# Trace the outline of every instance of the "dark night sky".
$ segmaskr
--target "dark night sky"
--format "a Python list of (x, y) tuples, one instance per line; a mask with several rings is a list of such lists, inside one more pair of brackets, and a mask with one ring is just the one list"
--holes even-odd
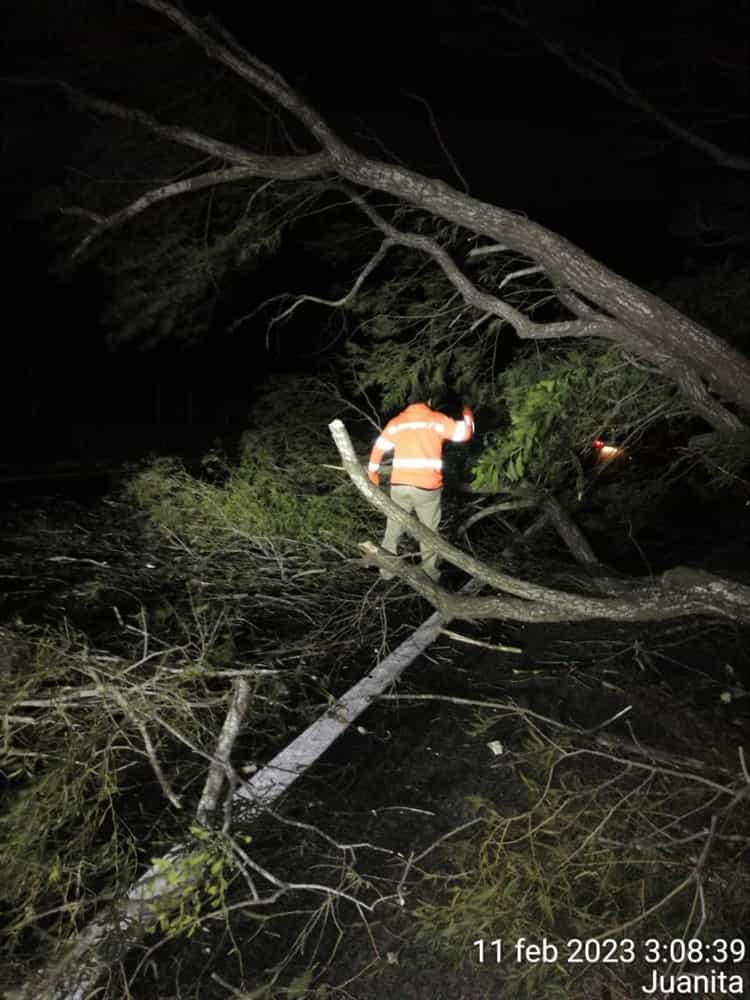
[[(632, 5), (577, 0), (561, 5), (544, 0), (517, 5), (534, 19), (535, 30), (525, 31), (500, 15), (493, 0), (382, 5), (292, 4), (248, 5), (222, 0), (186, 1), (185, 7), (198, 15), (211, 11), (253, 51), (284, 74), (354, 144), (356, 132), (373, 132), (411, 167), (455, 181), (429, 124), (427, 112), (409, 93), (428, 99), (443, 135), (475, 195), (521, 211), (556, 230), (629, 277), (645, 282), (678, 273), (685, 259), (697, 253), (683, 227), (692, 201), (748, 200), (745, 178), (721, 169), (569, 69), (541, 46), (540, 32), (616, 61), (653, 101), (684, 124), (739, 153), (747, 150), (744, 113), (748, 89), (746, 22), (742, 4), (676, 0), (653, 5), (646, 19), (635, 16)], [(59, 97), (43, 90), (3, 87), (4, 245), (14, 248), (6, 272), (4, 357), (7, 371), (45, 372), (49, 380), (70, 371), (105, 381), (154, 382), (176, 376), (183, 387), (221, 389), (227, 344), (209, 345), (196, 357), (134, 355), (113, 360), (97, 347), (97, 294), (82, 273), (71, 290), (47, 273), (54, 252), (45, 227), (31, 212), (41, 194), (61, 185), (93, 120), (68, 109)], [(148, 106), (169, 121), (171, 108), (161, 107), (159, 79), (144, 88), (142, 67), (163, 61), (168, 75), (176, 46), (183, 53), (176, 61), (196, 74), (197, 101), (204, 81), (201, 54), (170, 31), (158, 17), (127, 0), (70, 0), (52, 5), (46, 0), (14, 0), (4, 6), (3, 59), (11, 74), (63, 77), (91, 92)], [(232, 349), (258, 366), (257, 347)], [(189, 99), (172, 113), (178, 122), (190, 107)]]

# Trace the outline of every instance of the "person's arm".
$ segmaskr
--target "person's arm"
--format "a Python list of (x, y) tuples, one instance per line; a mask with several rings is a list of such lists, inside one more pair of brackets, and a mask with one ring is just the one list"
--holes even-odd
[(368, 467), (368, 477), (371, 483), (375, 485), (379, 485), (379, 470), (382, 459), (385, 452), (393, 450), (394, 445), (386, 435), (385, 430), (376, 440), (371, 451)]
[(471, 439), (474, 433), (475, 427), (474, 414), (472, 409), (465, 405), (462, 412), (462, 421), (457, 421), (449, 420), (446, 430), (445, 439), (454, 443), (464, 443)]

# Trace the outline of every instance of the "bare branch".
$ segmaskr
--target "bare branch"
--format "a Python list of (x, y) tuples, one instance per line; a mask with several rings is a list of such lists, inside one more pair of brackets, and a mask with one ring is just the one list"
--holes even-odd
[(571, 56), (568, 51), (562, 44), (546, 39), (541, 39), (548, 50), (560, 58), (575, 73), (594, 82), (620, 100), (642, 111), (661, 125), (664, 129), (711, 158), (720, 166), (729, 169), (746, 171), (750, 169), (750, 159), (730, 152), (691, 130), (686, 128), (664, 113), (626, 81), (620, 72), (589, 56), (587, 64)]
[(157, 780), (165, 796), (172, 805), (178, 809), (182, 808), (180, 799), (172, 790), (159, 761), (152, 741), (146, 725), (138, 716), (136, 712), (132, 709), (125, 698), (119, 690), (113, 688), (111, 693), (127, 717), (129, 717), (140, 733), (148, 757)]
[(158, 203), (180, 195), (256, 176), (255, 170), (247, 167), (236, 167), (212, 171), (181, 181), (172, 182), (148, 192), (117, 212), (107, 217), (101, 218), (88, 234), (76, 247), (71, 256), (72, 260), (80, 257), (91, 243), (104, 233), (122, 224)]
[(538, 506), (538, 501), (532, 498), (523, 498), (502, 501), (483, 508), (471, 516), (459, 526), (458, 534), (464, 536), (472, 526), (487, 517), (508, 511), (532, 508)]
[(505, 252), (513, 248), (503, 244), (493, 244), (476, 247), (469, 251), (467, 257), (476, 257), (483, 256)]
[(465, 193), (469, 194), (469, 186), (466, 180), (450, 150), (444, 140), (439, 128), (431, 106), (427, 100), (421, 96), (417, 94), (406, 91), (405, 92), (409, 97), (423, 105), (427, 112), (431, 126), (434, 132), (443, 153), (459, 181)]
[(91, 211), (82, 207), (74, 206), (64, 206), (59, 209), (61, 214), (83, 217), (97, 224), (100, 224), (105, 221), (105, 217)]
[(601, 565), (598, 559), (586, 538), (575, 523), (555, 497), (547, 495), (542, 504), (542, 508), (548, 513), (550, 520), (569, 549), (578, 562), (589, 568), (595, 568)]
[(440, 631), (448, 637), (456, 641), (495, 651), (520, 654), (524, 651), (519, 647), (484, 642), (461, 634), (445, 628)]
[(215, 752), (196, 811), (198, 822), (204, 826), (208, 823), (209, 814), (216, 810), (220, 792), (228, 771), (231, 753), (247, 711), (250, 694), (249, 683), (243, 678), (237, 678), (234, 683), (231, 701), (220, 732)]
[(303, 123), (323, 146), (330, 148), (345, 148), (340, 139), (331, 131), (317, 112), (297, 95), (280, 74), (254, 56), (239, 47), (234, 43), (231, 48), (217, 41), (179, 8), (166, 0), (136, 0), (140, 5), (151, 9), (163, 15), (174, 23), (203, 49), (208, 57), (222, 63), (243, 80), (274, 98), (281, 106), (289, 111)]
[(78, 107), (91, 110), (135, 124), (165, 139), (210, 155), (228, 163), (251, 166), (257, 159), (252, 152), (184, 127), (163, 124), (149, 114), (139, 109), (126, 106), (90, 95), (75, 88), (63, 81), (55, 81), (55, 85), (61, 87)]
[(285, 310), (278, 316), (272, 319), (270, 325), (280, 322), (289, 317), (301, 305), (306, 302), (312, 302), (334, 308), (344, 308), (355, 298), (367, 278), (377, 267), (384, 258), (387, 252), (394, 244), (393, 239), (387, 238), (381, 244), (378, 250), (372, 257), (360, 273), (351, 289), (343, 296), (337, 300), (329, 300), (310, 295), (302, 295), (296, 298), (292, 305)]
[(540, 266), (536, 265), (517, 270), (504, 276), (501, 282), (499, 283), (498, 288), (502, 288), (513, 280), (522, 277), (537, 273), (543, 273), (544, 269)]
[[(366, 199), (351, 191), (351, 199), (393, 243), (415, 249), (432, 257), (441, 268), (449, 280), (459, 292), (466, 303), (480, 310), (486, 315), (493, 315), (506, 321), (520, 338), (539, 340), (594, 336), (616, 338), (615, 333), (622, 334), (622, 329), (617, 322), (601, 314), (587, 319), (541, 324), (537, 323), (506, 302), (480, 289), (465, 275), (443, 247), (430, 237), (404, 232), (391, 225)], [(535, 267), (523, 272), (542, 271), (541, 267)]]
[[(750, 160), (746, 157), (732, 153), (679, 124), (674, 119), (662, 112), (642, 94), (627, 82), (619, 71), (586, 54), (576, 57), (560, 42), (538, 33), (537, 38), (547, 50), (565, 63), (568, 68), (579, 76), (592, 81), (619, 100), (642, 111), (657, 122), (668, 132), (707, 155), (722, 167), (745, 171), (750, 169)], [(512, 12), (506, 8), (500, 6), (499, 11), (502, 16), (528, 31), (531, 27), (528, 18)]]
[(181, 126), (165, 125), (144, 111), (101, 99), (78, 90), (63, 82), (56, 81), (55, 85), (62, 87), (77, 106), (135, 123), (159, 137), (202, 152), (234, 165), (168, 183), (145, 194), (118, 212), (104, 218), (77, 207), (62, 210), (66, 213), (90, 217), (97, 224), (73, 251), (72, 258), (78, 257), (99, 236), (160, 202), (173, 197), (215, 186), (257, 177), (265, 177), (276, 180), (306, 179), (318, 176), (326, 171), (329, 159), (325, 153), (289, 156), (261, 155)]

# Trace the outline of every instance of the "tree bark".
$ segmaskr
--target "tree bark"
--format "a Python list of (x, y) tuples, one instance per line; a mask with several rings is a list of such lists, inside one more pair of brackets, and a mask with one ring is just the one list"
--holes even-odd
[(232, 751), (248, 708), (250, 697), (250, 687), (246, 679), (238, 678), (234, 683), (234, 689), (231, 702), (218, 739), (216, 749), (196, 811), (197, 821), (204, 826), (208, 826), (211, 814), (217, 809), (219, 796), (225, 782), (230, 776), (230, 760)]
[(750, 623), (750, 587), (703, 572), (675, 570), (664, 573), (659, 584), (649, 584), (612, 597), (568, 593), (518, 579), (468, 555), (419, 523), (417, 519), (400, 508), (380, 489), (369, 482), (355, 452), (344, 424), (336, 419), (329, 427), (346, 471), (356, 487), (374, 508), (399, 521), (418, 542), (427, 542), (448, 562), (507, 596), (469, 596), (451, 593), (429, 579), (425, 573), (368, 541), (361, 545), (365, 558), (401, 579), (432, 604), (443, 615), (465, 620), (506, 619), (525, 622), (605, 620), (624, 621), (658, 621), (696, 615), (716, 616), (743, 623)]
[(598, 568), (601, 564), (586, 538), (570, 516), (565, 511), (557, 499), (549, 495), (544, 501), (542, 506), (549, 516), (549, 519), (573, 556), (579, 564), (589, 569)]
[[(31, 981), (24, 991), (24, 1000), (87, 1000), (108, 968), (123, 957), (145, 935), (147, 925), (154, 921), (154, 907), (167, 911), (178, 904), (180, 891), (200, 880), (200, 870), (176, 882), (164, 869), (188, 855), (193, 848), (188, 844), (174, 846), (142, 874), (126, 895), (90, 922), (64, 955)], [(343, 695), (321, 716), (248, 780), (239, 782), (231, 793), (230, 807), (225, 812), (225, 833), (234, 817), (247, 824), (272, 806), (312, 766), (367, 708), (378, 699), (443, 631), (451, 619), (440, 612), (434, 612), (414, 632)], [(203, 824), (216, 806), (220, 789), (229, 764), (229, 755), (247, 707), (249, 688), (246, 681), (238, 679), (197, 811), (198, 821)], [(463, 591), (469, 593), (476, 589), (475, 581), (469, 581)]]
[[(509, 304), (476, 288), (435, 242), (415, 234), (399, 233), (397, 241), (431, 253), (468, 302), (490, 306), (493, 313), (504, 318), (521, 337), (599, 336), (608, 338), (651, 362), (673, 379), (692, 407), (722, 436), (736, 436), (745, 427), (726, 402), (750, 413), (750, 360), (696, 322), (603, 265), (563, 237), (518, 214), (480, 200), (408, 168), (361, 155), (330, 129), (320, 114), (289, 86), (280, 74), (246, 51), (223, 30), (218, 38), (168, 0), (136, 0), (165, 17), (202, 47), (208, 57), (218, 61), (297, 119), (320, 145), (318, 153), (295, 156), (262, 156), (187, 129), (162, 125), (146, 114), (76, 93), (76, 101), (135, 121), (164, 138), (213, 154), (226, 165), (223, 180), (231, 180), (231, 170), (238, 170), (243, 177), (251, 175), (287, 179), (332, 175), (363, 188), (382, 192), (527, 256), (533, 265), (543, 268), (559, 290), (561, 302), (579, 301), (580, 307), (571, 321), (542, 325), (511, 308)], [(149, 206), (145, 195), (108, 219), (98, 219), (85, 242)], [(184, 193), (178, 185), (171, 193), (162, 188), (153, 199)], [(201, 178), (193, 178), (183, 189), (202, 185)]]

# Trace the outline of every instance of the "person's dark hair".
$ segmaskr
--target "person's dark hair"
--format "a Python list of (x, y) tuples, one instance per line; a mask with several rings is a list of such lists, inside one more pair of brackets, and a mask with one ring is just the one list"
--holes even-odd
[(422, 384), (420, 384), (415, 386), (409, 394), (407, 401), (408, 406), (417, 403), (427, 403), (433, 397), (430, 389)]
[(409, 395), (407, 405), (412, 405), (416, 403), (424, 403), (430, 406), (434, 410), (442, 411), (446, 409), (448, 397), (445, 391), (439, 387), (426, 387), (422, 385)]

